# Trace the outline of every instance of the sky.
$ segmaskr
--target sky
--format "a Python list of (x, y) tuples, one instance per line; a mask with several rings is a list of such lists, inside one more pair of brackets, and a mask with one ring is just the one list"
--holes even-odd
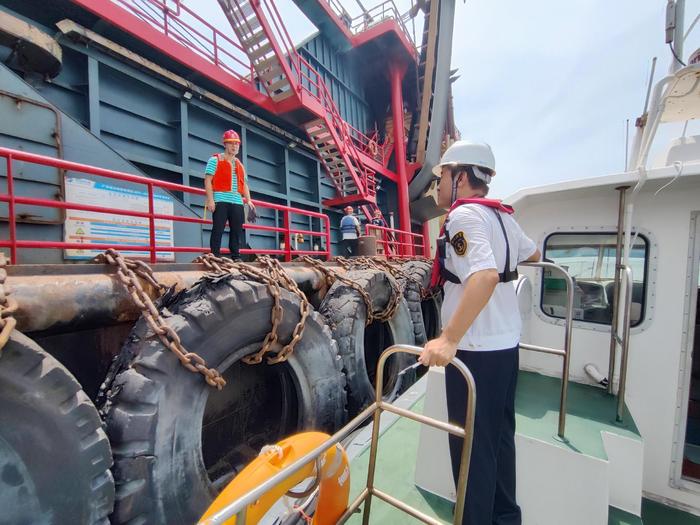
[[(666, 0), (466, 0), (457, 0), (451, 65), (460, 76), (453, 86), (455, 119), (463, 137), (489, 143), (495, 152), (497, 174), (492, 183), (490, 196), (503, 198), (525, 187), (622, 172), (625, 167), (625, 127), (629, 118), (629, 145), (635, 135), (634, 121), (642, 112), (653, 56), (658, 57), (655, 81), (667, 74), (671, 55), (664, 38)], [(315, 28), (290, 0), (275, 0), (293, 40), (299, 42), (314, 32)], [(683, 124), (665, 124), (661, 129), (651, 155), (652, 161), (662, 155), (670, 140), (681, 135)], [(684, 59), (700, 46), (700, 23), (685, 42)], [(686, 0), (686, 29), (700, 11), (700, 0)], [(216, 0), (200, 0), (203, 12), (220, 13)], [(341, 0), (351, 14), (360, 13), (355, 0)], [(410, 6), (410, 0), (398, 0), (401, 13)], [(700, 125), (690, 124), (687, 134), (700, 133)], [(379, 1), (361, 0), (368, 9)]]
[[(491, 196), (503, 198), (524, 187), (622, 172), (625, 167), (625, 124), (630, 119), (630, 145), (635, 132), (634, 119), (642, 113), (652, 57), (657, 56), (656, 81), (666, 75), (670, 62), (670, 51), (664, 42), (665, 0), (571, 0), (563, 1), (470, 0), (457, 6), (452, 62), (462, 75), (454, 86), (455, 119), (463, 137), (490, 142), (495, 154), (497, 174), (492, 183)], [(651, 155), (652, 159), (662, 153), (669, 140), (682, 134), (682, 125), (669, 125), (663, 128)], [(700, 2), (689, 0), (686, 6), (686, 27), (699, 12)], [(699, 27), (686, 41), (686, 59), (700, 42)]]

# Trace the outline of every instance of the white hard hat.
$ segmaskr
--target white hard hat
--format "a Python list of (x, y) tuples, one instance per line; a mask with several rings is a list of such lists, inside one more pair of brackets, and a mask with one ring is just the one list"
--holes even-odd
[(460, 140), (455, 142), (446, 150), (441, 159), (439, 164), (433, 168), (433, 172), (436, 176), (440, 176), (443, 166), (461, 166), (468, 165), (487, 169), (485, 170), (476, 169), (474, 174), (488, 184), (495, 173), (495, 158), (490, 146), (485, 143), (481, 143), (464, 140)]

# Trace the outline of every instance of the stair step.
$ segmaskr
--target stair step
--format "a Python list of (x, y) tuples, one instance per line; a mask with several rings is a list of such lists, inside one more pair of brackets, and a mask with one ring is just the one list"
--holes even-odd
[(293, 89), (288, 89), (288, 90), (276, 93), (270, 95), (274, 102), (279, 102), (288, 98), (294, 95), (294, 93), (295, 93)]
[(250, 48), (254, 47), (254, 46), (259, 44), (268, 38), (263, 30), (253, 33), (249, 36), (240, 38), (243, 47)]
[(240, 34), (239, 39), (242, 40), (249, 38), (251, 34), (252, 35), (257, 34), (256, 30), (262, 27), (257, 16), (248, 18), (241, 22), (237, 20), (236, 26), (234, 29)]
[(256, 71), (259, 71), (259, 77), (266, 85), (271, 83), (281, 78), (284, 78), (285, 74), (281, 67), (279, 65), (276, 65), (265, 68), (256, 66)]
[[(255, 61), (257, 60), (252, 60), (255, 66), (256, 70), (268, 70), (265, 75), (269, 75), (273, 68), (281, 72), (282, 71), (277, 56), (274, 55), (268, 58)], [(267, 78), (266, 80), (271, 80), (271, 78)]]
[(322, 147), (319, 147), (317, 146), (319, 152), (326, 152), (332, 150), (337, 150), (337, 148), (335, 144), (334, 143), (330, 143)]
[(269, 41), (254, 49), (248, 48), (248, 55), (251, 61), (255, 62), (255, 61), (259, 60), (269, 53), (273, 51), (273, 47)]
[(251, 3), (247, 1), (240, 3), (235, 10), (239, 16), (238, 18), (242, 17), (244, 19), (248, 19), (251, 15), (255, 15), (255, 12)]
[(273, 92), (281, 90), (286, 87), (291, 87), (289, 80), (285, 76), (274, 82), (266, 85), (266, 89), (270, 92)]

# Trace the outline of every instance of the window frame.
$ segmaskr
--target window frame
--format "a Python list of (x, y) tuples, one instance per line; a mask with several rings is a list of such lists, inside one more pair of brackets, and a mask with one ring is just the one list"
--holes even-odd
[[(643, 301), (639, 320), (635, 323), (630, 325), (631, 328), (641, 328), (651, 317), (646, 314), (654, 308), (650, 303), (649, 291), (652, 277), (651, 261), (653, 257), (651, 250), (657, 246), (649, 232), (633, 231), (633, 236), (643, 240), (645, 244), (645, 250), (642, 295)], [(617, 233), (614, 229), (604, 228), (597, 230), (585, 229), (557, 230), (546, 234), (542, 243), (542, 257), (547, 259), (547, 244), (551, 237), (559, 235), (578, 236), (609, 236), (616, 237)], [(544, 307), (544, 288), (545, 284), (544, 273), (540, 272), (541, 277), (539, 285), (539, 297), (537, 307), (538, 314), (542, 315), (546, 321), (557, 323), (565, 321), (563, 317), (548, 313)], [(576, 324), (580, 323), (588, 326), (597, 327), (593, 329), (609, 331), (613, 320), (606, 322), (573, 318), (572, 321)]]

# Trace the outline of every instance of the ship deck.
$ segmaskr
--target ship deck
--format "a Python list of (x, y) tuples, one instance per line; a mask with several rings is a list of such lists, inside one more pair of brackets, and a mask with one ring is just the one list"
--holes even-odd
[[(560, 384), (558, 379), (530, 372), (520, 371), (516, 400), (516, 433), (582, 454), (601, 459), (606, 458), (601, 432), (612, 432), (631, 439), (640, 440), (640, 434), (631, 417), (626, 417), (624, 425), (615, 422), (615, 398), (596, 387), (570, 382), (566, 426), (566, 442), (556, 436)], [(421, 511), (445, 524), (451, 523), (453, 504), (447, 500), (422, 490), (414, 484), (420, 432), (418, 423), (385, 413), (382, 417), (382, 430), (378, 455), (375, 485)], [(644, 499), (641, 518), (612, 507), (609, 511), (609, 525), (669, 525), (700, 525), (700, 517)], [(351, 478), (351, 500), (365, 487), (369, 457), (369, 427), (354, 439), (347, 449), (352, 459)], [(370, 523), (383, 525), (420, 523), (374, 497), (372, 504)], [(424, 378), (405, 394), (398, 403), (419, 413), (423, 411), (425, 384)], [(348, 523), (359, 524), (363, 520), (358, 512)]]

